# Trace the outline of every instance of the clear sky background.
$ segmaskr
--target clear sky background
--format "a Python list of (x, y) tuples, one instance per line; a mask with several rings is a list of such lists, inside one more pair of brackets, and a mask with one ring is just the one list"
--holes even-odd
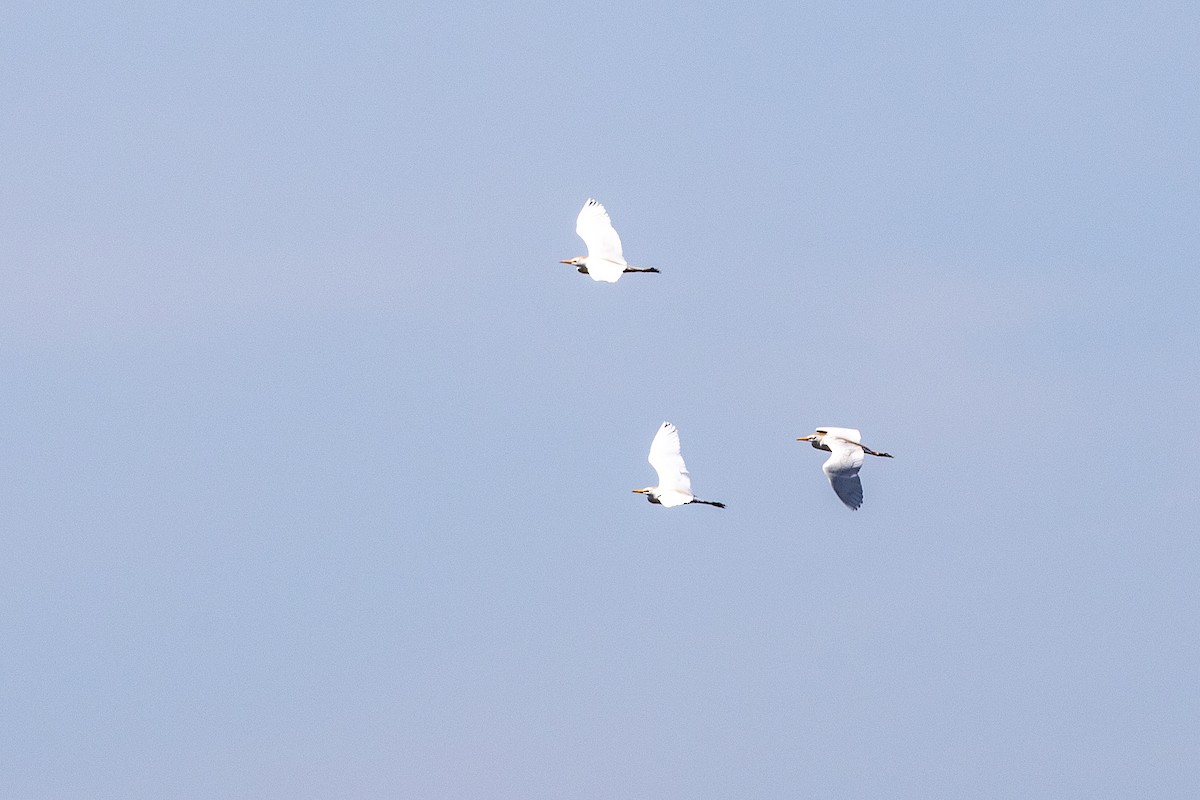
[[(442, 3), (13, 3), (0, 14), (0, 793), (4, 798), (1107, 798), (1200, 796), (1200, 467), (1200, 324), (1200, 14), (1191, 2), (692, 4), (517, 2), (488, 10)], [(819, 471), (825, 455), (793, 439), (822, 424), (859, 427), (869, 445), (897, 456), (864, 465), (865, 506), (844, 509)], [(573, 220), (589, 195), (608, 206), (631, 262), (663, 270), (599, 285), (556, 262), (583, 253)], [(653, 507), (629, 490), (654, 483), (645, 453), (662, 420), (677, 423), (697, 493), (729, 507)]]

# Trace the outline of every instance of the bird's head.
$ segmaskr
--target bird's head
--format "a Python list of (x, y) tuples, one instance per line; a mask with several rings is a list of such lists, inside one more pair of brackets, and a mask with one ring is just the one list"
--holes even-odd
[(655, 487), (648, 487), (644, 488), (631, 490), (635, 493), (644, 494), (649, 502), (653, 504), (659, 504), (660, 502), (654, 492)]
[(824, 429), (817, 429), (815, 433), (805, 436), (797, 437), (797, 441), (807, 441), (811, 443), (812, 447), (830, 452), (830, 448), (822, 442), (828, 431)]
[(561, 260), (560, 263), (575, 266), (577, 267), (585, 265), (586, 257), (580, 256), (582, 257), (575, 257), (571, 259), (567, 260)]

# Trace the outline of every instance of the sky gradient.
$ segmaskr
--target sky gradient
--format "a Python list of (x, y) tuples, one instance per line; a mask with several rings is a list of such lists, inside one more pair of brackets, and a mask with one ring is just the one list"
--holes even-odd
[[(0, 545), (0, 796), (15, 798), (1032, 798), (1200, 796), (1200, 546), (1198, 330), (1200, 239), (1200, 14), (1191, 3), (827, 4), (688, 5), (519, 3), (497, 10), (375, 3), (151, 4), (15, 3), (0, 28)], [(844, 509), (820, 473), (824, 454), (794, 440), (821, 425), (849, 426), (896, 459), (866, 462), (862, 510)], [(632, 263), (663, 270), (598, 285), (557, 261), (584, 253), (573, 220), (589, 195), (606, 204)], [(654, 482), (645, 454), (662, 420), (677, 424), (697, 495), (729, 506), (660, 509), (629, 491)]]

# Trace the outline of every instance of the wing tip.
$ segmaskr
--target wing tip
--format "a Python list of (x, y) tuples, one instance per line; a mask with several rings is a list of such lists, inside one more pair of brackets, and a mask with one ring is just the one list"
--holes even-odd
[(856, 474), (849, 477), (836, 476), (827, 474), (831, 487), (840, 501), (848, 508), (854, 512), (862, 506), (864, 496), (861, 481)]

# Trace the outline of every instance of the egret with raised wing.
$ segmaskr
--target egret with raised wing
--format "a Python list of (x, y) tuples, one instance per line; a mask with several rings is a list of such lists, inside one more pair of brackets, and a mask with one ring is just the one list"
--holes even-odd
[(658, 486), (632, 490), (636, 493), (645, 494), (650, 503), (670, 507), (693, 503), (705, 504), (721, 508), (726, 506), (722, 503), (698, 499), (692, 492), (690, 477), (681, 454), (680, 438), (676, 427), (669, 422), (663, 422), (652, 442), (648, 460), (658, 475)]
[(796, 441), (810, 441), (813, 447), (832, 453), (821, 467), (836, 494), (847, 507), (855, 511), (863, 504), (863, 493), (861, 481), (858, 475), (866, 454), (880, 457), (893, 458), (889, 453), (872, 451), (862, 444), (860, 431), (854, 429), (835, 427), (817, 428), (814, 434), (798, 437)]
[(659, 273), (657, 267), (641, 268), (628, 265), (624, 258), (621, 240), (614, 228), (604, 206), (590, 197), (585, 203), (577, 218), (576, 232), (584, 240), (589, 254), (559, 262), (575, 266), (580, 273), (589, 275), (594, 281), (614, 283), (625, 273), (636, 272)]

